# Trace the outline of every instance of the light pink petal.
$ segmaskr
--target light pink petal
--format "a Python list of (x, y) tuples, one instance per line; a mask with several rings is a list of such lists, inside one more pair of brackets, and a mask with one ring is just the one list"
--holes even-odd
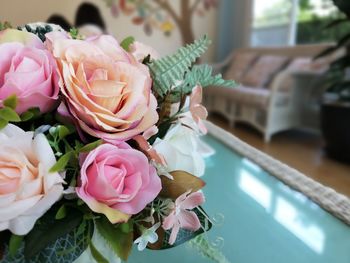
[(172, 245), (175, 243), (178, 233), (180, 229), (180, 226), (177, 222), (172, 229), (171, 234), (169, 238), (169, 244)]
[(186, 199), (182, 201), (180, 205), (181, 209), (190, 209), (190, 210), (201, 205), (205, 202), (205, 198), (202, 192), (197, 192), (193, 193), (189, 194)]
[(147, 140), (151, 138), (154, 135), (158, 133), (158, 127), (155, 125), (154, 125), (148, 129), (144, 132), (142, 136)]
[(194, 117), (195, 116), (200, 119), (205, 120), (207, 118), (208, 114), (207, 110), (204, 106), (200, 105), (196, 105), (195, 107), (191, 108), (191, 113)]
[(173, 228), (173, 227), (177, 221), (177, 219), (175, 215), (175, 211), (171, 212), (163, 221), (162, 227), (164, 230), (168, 230), (172, 228)]
[(191, 94), (190, 99), (190, 108), (191, 108), (196, 105), (201, 103), (202, 101), (202, 87), (198, 85), (194, 87)]
[(203, 121), (201, 120), (199, 120), (197, 124), (199, 129), (202, 133), (202, 134), (206, 134), (207, 133), (207, 129)]
[(178, 215), (178, 219), (180, 223), (181, 228), (183, 228), (191, 231), (195, 231), (199, 229), (201, 225), (197, 215), (193, 211), (181, 210), (181, 211)]

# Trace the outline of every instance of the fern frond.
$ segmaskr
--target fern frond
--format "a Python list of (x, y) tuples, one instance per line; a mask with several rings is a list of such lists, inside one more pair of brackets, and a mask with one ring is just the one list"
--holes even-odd
[(183, 83), (171, 91), (170, 97), (172, 103), (178, 102), (181, 98), (181, 96), (189, 94), (196, 85), (200, 85), (204, 88), (210, 86), (215, 86), (228, 87), (232, 88), (237, 86), (236, 82), (232, 80), (224, 80), (221, 74), (212, 75), (212, 67), (205, 65), (195, 65), (190, 71), (186, 72)]
[(195, 41), (194, 43), (181, 48), (174, 54), (157, 60), (152, 61), (149, 66), (153, 81), (153, 89), (161, 98), (170, 91), (171, 87), (177, 83), (182, 81), (186, 73), (194, 62), (206, 51), (211, 41), (205, 36), (200, 39)]
[(210, 66), (206, 65), (197, 65), (192, 68), (192, 70), (187, 73), (185, 79), (182, 92), (185, 94), (191, 92), (192, 88), (197, 85), (201, 85), (203, 88), (209, 86), (233, 87), (237, 86), (237, 84), (232, 80), (224, 80), (221, 74), (213, 75), (212, 74), (212, 69)]

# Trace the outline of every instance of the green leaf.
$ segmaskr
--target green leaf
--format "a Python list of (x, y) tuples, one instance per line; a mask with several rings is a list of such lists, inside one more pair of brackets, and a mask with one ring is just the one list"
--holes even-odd
[(21, 121), (21, 119), (17, 113), (11, 108), (6, 106), (7, 107), (3, 107), (5, 108), (0, 109), (0, 118), (1, 118), (7, 121), (12, 122), (17, 122)]
[(59, 158), (55, 165), (50, 168), (50, 173), (52, 173), (64, 170), (64, 169), (67, 165), (70, 160), (70, 159), (74, 157), (74, 153), (75, 152), (71, 151), (69, 152), (68, 152)]
[(67, 214), (67, 209), (65, 205), (62, 205), (58, 210), (55, 216), (55, 219), (58, 220), (65, 218)]
[(73, 27), (74, 28), (71, 28), (69, 32), (72, 38), (74, 39), (78, 39), (79, 37), (79, 32), (77, 28)]
[(20, 115), (22, 121), (27, 121), (33, 118), (34, 116), (34, 114), (32, 112), (28, 111), (25, 112)]
[(27, 121), (37, 117), (40, 116), (40, 109), (38, 108), (33, 108), (29, 109), (25, 112), (21, 114), (21, 117), (20, 115), (22, 121)]
[(0, 119), (0, 130), (6, 127), (8, 123), (9, 122), (1, 118)]
[(104, 239), (109, 245), (112, 250), (123, 260), (126, 261), (131, 251), (132, 246), (133, 242), (133, 232), (124, 233), (119, 226), (115, 226), (109, 222), (107, 218), (101, 216), (100, 218), (95, 221), (98, 230), (101, 235)]
[(90, 143), (82, 147), (79, 151), (80, 152), (86, 153), (91, 151), (101, 145), (104, 142), (101, 140), (97, 140), (97, 141)]
[(12, 257), (14, 257), (16, 254), (21, 245), (22, 241), (24, 236), (21, 236), (13, 234), (12, 235), (9, 242), (9, 252)]
[(133, 223), (131, 222), (131, 218), (127, 223), (121, 223), (119, 226), (119, 227), (122, 232), (127, 234), (128, 233), (132, 232), (133, 230)]
[(14, 110), (15, 110), (16, 106), (17, 106), (18, 100), (16, 95), (12, 95), (10, 96), (3, 102), (4, 106), (8, 107)]
[(211, 41), (205, 36), (200, 39), (195, 41), (194, 43), (181, 48), (174, 54), (157, 60), (152, 61), (149, 66), (153, 81), (153, 89), (160, 97), (164, 97), (171, 89), (177, 82), (182, 81), (186, 73), (194, 62), (206, 51)]
[(67, 135), (71, 134), (71, 132), (67, 127), (63, 125), (59, 125), (58, 128), (59, 138), (62, 139), (66, 137)]
[(126, 51), (129, 52), (130, 50), (130, 45), (131, 45), (135, 42), (135, 38), (131, 36), (130, 36), (126, 38), (121, 42), (120, 46)]
[(89, 244), (90, 250), (92, 255), (96, 262), (101, 263), (109, 263), (109, 262), (97, 249), (94, 245), (92, 241)]

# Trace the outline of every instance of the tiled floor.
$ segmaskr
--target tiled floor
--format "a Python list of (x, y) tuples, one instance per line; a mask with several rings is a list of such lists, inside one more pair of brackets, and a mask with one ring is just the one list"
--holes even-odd
[(246, 125), (239, 124), (234, 128), (230, 128), (225, 120), (219, 116), (215, 115), (210, 117), (209, 120), (232, 133), (244, 141), (264, 152), (283, 162), (307, 175), (323, 184), (332, 188), (341, 193), (350, 197), (350, 164), (344, 164), (333, 160), (327, 157), (323, 150), (322, 137), (313, 134), (297, 131), (291, 131), (285, 132), (275, 135), (270, 143), (264, 143), (262, 135), (258, 132)]

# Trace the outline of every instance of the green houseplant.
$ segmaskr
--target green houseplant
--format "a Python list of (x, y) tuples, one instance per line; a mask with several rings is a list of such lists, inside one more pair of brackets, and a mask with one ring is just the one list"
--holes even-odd
[[(332, 62), (328, 71), (327, 91), (324, 97), (321, 109), (321, 127), (326, 145), (326, 150), (329, 156), (341, 161), (350, 162), (350, 124), (349, 120), (350, 116), (350, 32), (349, 32), (338, 40), (337, 44), (318, 55), (318, 57), (322, 57), (334, 52), (342, 50), (343, 52), (341, 56), (336, 60)], [(344, 15), (343, 17), (333, 21), (328, 27), (340, 27), (350, 22), (350, 1), (346, 0), (333, 0), (334, 3)]]

